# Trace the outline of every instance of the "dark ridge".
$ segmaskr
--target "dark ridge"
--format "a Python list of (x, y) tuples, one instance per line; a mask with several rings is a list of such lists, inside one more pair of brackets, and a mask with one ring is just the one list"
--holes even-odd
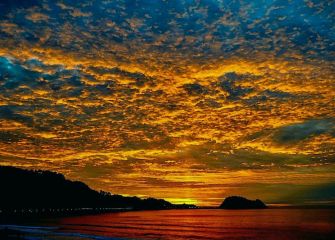
[(92, 189), (82, 182), (68, 180), (61, 174), (49, 171), (33, 170), (25, 170), (14, 167), (0, 166), (0, 214), (9, 213), (50, 212), (69, 211), (76, 211), (73, 209), (85, 209), (81, 211), (89, 209), (121, 209), (138, 210), (186, 208), (194, 208), (194, 205), (176, 205), (162, 199), (149, 198), (143, 199), (136, 197), (126, 197), (102, 191), (99, 192)]
[(268, 207), (259, 199), (254, 200), (250, 200), (246, 198), (238, 196), (231, 196), (226, 198), (225, 198), (219, 208), (224, 209), (263, 209)]

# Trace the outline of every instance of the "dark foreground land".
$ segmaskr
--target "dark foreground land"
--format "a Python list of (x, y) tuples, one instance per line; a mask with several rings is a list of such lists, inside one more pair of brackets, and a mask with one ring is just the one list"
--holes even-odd
[(127, 197), (102, 191), (98, 192), (90, 188), (85, 184), (81, 182), (68, 180), (61, 174), (48, 171), (40, 171), (26, 170), (13, 167), (6, 167), (0, 166), (0, 191), (1, 195), (0, 202), (0, 221), (22, 217), (37, 217), (83, 215), (134, 210), (153, 210), (189, 208), (194, 208), (197, 206), (184, 204), (180, 205), (176, 205), (162, 199), (149, 198), (143, 199), (136, 197)]

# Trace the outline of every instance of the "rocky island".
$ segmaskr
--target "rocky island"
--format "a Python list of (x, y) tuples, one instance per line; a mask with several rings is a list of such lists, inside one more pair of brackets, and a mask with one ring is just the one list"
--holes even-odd
[(246, 198), (239, 196), (231, 196), (226, 198), (225, 198), (219, 208), (224, 209), (263, 209), (268, 207), (259, 199), (254, 200), (250, 200)]

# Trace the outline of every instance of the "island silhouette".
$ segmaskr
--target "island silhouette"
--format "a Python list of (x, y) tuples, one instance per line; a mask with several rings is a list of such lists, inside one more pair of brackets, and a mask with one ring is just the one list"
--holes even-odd
[[(10, 166), (0, 166), (0, 221), (5, 216), (8, 220), (8, 216), (14, 217), (35, 216), (55, 216), (92, 214), (116, 211), (147, 210), (182, 209), (199, 208), (195, 205), (191, 204), (173, 204), (163, 199), (158, 199), (150, 197), (143, 199), (135, 196), (130, 197), (103, 191), (97, 191), (92, 189), (84, 183), (79, 181), (72, 181), (65, 178), (62, 174), (50, 171), (36, 170), (28, 170)], [(251, 200), (238, 196), (231, 196), (226, 198), (218, 208), (223, 209), (262, 209), (267, 207), (260, 199)]]
[(31, 215), (56, 215), (79, 214), (95, 213), (112, 211), (133, 210), (148, 210), (175, 209), (196, 208), (196, 205), (182, 204), (174, 204), (162, 199), (150, 198), (142, 199), (138, 197), (128, 197), (103, 191), (97, 191), (92, 189), (84, 183), (79, 181), (72, 181), (65, 178), (62, 174), (50, 171), (34, 170), (27, 170), (9, 166), (0, 166), (0, 215), (22, 216)]
[(254, 200), (250, 200), (246, 198), (239, 196), (231, 196), (226, 198), (225, 198), (219, 208), (224, 209), (263, 209), (268, 207), (259, 199)]

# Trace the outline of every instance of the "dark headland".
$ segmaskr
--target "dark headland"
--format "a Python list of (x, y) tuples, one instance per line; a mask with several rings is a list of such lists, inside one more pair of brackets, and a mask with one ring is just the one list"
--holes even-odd
[(231, 196), (226, 198), (225, 198), (219, 208), (224, 209), (263, 209), (268, 207), (259, 199), (254, 200), (250, 200), (246, 198), (238, 196)]
[(195, 205), (182, 204), (180, 205), (171, 203), (162, 199), (149, 198), (143, 199), (136, 197), (128, 197), (107, 192), (93, 190), (82, 182), (68, 180), (61, 174), (49, 171), (33, 170), (27, 170), (14, 167), (4, 166), (0, 166), (0, 217), (9, 215), (14, 217), (27, 216), (58, 216), (82, 214), (88, 214), (104, 212), (132, 210), (151, 210), (174, 209), (196, 208)]

